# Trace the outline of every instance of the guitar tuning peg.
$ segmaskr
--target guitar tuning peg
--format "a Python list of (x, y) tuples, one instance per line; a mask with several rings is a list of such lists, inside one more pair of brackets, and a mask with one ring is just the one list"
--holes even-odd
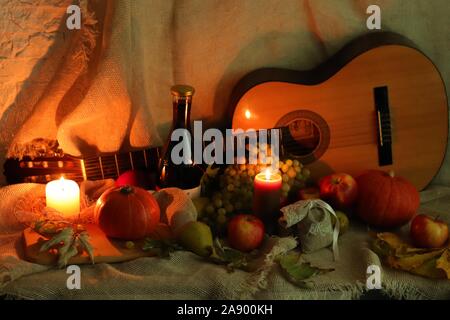
[(55, 153), (55, 156), (58, 157), (64, 157), (64, 153), (62, 149), (60, 148), (58, 148)]

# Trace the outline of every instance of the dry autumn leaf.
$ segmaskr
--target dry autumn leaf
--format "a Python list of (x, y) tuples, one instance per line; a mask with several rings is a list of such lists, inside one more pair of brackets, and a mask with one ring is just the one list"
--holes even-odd
[(446, 274), (448, 279), (450, 279), (450, 249), (447, 248), (441, 256), (436, 262), (436, 267), (443, 270)]
[(450, 279), (450, 248), (448, 247), (436, 249), (429, 249), (415, 248), (405, 242), (398, 236), (392, 233), (380, 233), (376, 235), (376, 239), (373, 244), (373, 248), (376, 253), (381, 256), (386, 264), (393, 268), (406, 271), (418, 275), (430, 278), (445, 278)]

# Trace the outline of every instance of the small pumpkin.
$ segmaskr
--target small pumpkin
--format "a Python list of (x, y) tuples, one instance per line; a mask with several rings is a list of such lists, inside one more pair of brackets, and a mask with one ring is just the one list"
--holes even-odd
[(94, 211), (94, 217), (96, 222), (103, 231), (109, 237), (127, 240), (132, 240), (141, 239), (149, 235), (154, 231), (158, 224), (160, 219), (160, 209), (158, 204), (154, 197), (147, 191), (138, 187), (124, 186), (109, 189), (101, 195), (96, 204)]
[(388, 173), (378, 170), (370, 170), (356, 178), (359, 190), (358, 197), (356, 203), (356, 212), (359, 217), (370, 225), (377, 227), (388, 228), (398, 227), (407, 223), (416, 213), (419, 206), (420, 198), (416, 187), (407, 180), (401, 177), (395, 177), (393, 172)]

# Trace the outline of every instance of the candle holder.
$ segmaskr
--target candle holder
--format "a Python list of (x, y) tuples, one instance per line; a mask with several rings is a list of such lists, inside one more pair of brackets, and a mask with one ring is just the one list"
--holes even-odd
[(254, 182), (253, 212), (257, 216), (264, 222), (267, 233), (273, 234), (276, 229), (276, 225), (280, 214), (280, 202), (282, 182), (281, 174), (277, 173), (271, 172), (269, 168), (264, 171), (256, 175)]

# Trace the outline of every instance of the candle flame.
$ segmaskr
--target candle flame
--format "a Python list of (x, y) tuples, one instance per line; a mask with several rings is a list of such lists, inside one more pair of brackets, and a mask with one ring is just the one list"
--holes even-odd
[(251, 113), (249, 109), (248, 108), (245, 112), (245, 117), (246, 119), (250, 119), (251, 117)]
[(267, 168), (264, 172), (266, 180), (270, 180), (271, 176), (271, 172), (270, 168)]

